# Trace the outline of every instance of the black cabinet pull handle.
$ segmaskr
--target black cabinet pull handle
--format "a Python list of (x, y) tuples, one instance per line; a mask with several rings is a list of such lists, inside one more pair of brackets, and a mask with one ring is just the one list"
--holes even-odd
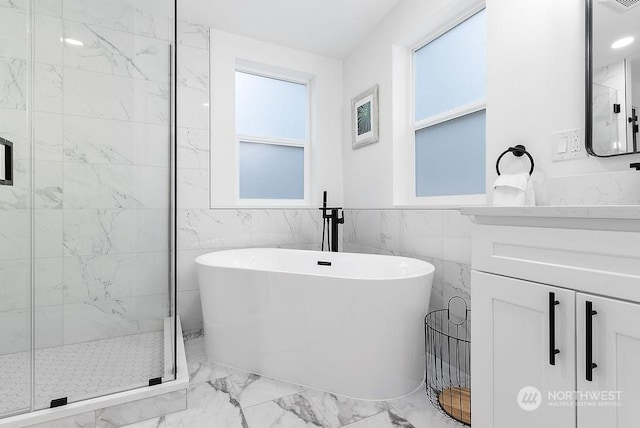
[(592, 306), (593, 306), (592, 302), (586, 300), (586, 381), (593, 381), (593, 369), (598, 366), (593, 361), (593, 329), (592, 320), (593, 316), (597, 314), (597, 311), (593, 310)]
[(550, 342), (549, 347), (549, 365), (555, 365), (555, 359), (556, 355), (560, 353), (560, 350), (556, 348), (555, 343), (555, 307), (561, 303), (555, 299), (555, 292), (549, 292), (549, 338)]

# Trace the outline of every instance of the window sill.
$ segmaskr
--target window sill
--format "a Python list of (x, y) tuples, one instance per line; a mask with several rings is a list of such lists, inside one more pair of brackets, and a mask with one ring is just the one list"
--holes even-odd
[(477, 206), (487, 206), (487, 194), (478, 194), (476, 195), (461, 195), (451, 196), (429, 197), (415, 197), (408, 201), (403, 201), (393, 204), (393, 209), (432, 209), (436, 210), (451, 209), (460, 209), (464, 207)]

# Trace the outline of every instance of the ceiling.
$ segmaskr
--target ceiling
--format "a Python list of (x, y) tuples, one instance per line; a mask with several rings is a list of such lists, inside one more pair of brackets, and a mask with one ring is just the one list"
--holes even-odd
[(322, 55), (341, 59), (347, 56), (400, 0), (217, 0), (182, 0), (179, 4), (180, 19), (203, 21), (203, 17), (209, 17), (210, 26), (224, 31)]

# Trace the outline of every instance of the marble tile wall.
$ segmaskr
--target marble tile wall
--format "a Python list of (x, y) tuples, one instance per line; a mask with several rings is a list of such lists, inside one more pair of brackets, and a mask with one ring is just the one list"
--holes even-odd
[(61, 156), (62, 166), (62, 196), (63, 320), (63, 344), (162, 329), (162, 318), (168, 315), (168, 251), (170, 138), (169, 117), (171, 2), (88, 0), (65, 0), (62, 19), (51, 25), (63, 38), (82, 41), (84, 46), (62, 43), (63, 115)]
[[(28, 18), (25, 2), (0, 2), (0, 84), (0, 136), (14, 142), (14, 186), (0, 186), (0, 323), (3, 327), (0, 331), (0, 354), (22, 351), (29, 346), (29, 324), (30, 314), (27, 308), (31, 279), (30, 266), (31, 243), (28, 238), (31, 233), (31, 204), (30, 190), (31, 186), (30, 151), (27, 144), (27, 99), (28, 60), (29, 56), (27, 30)], [(37, 100), (39, 105), (44, 106), (42, 100)], [(44, 199), (40, 198), (38, 203), (45, 203)]]
[[(178, 62), (177, 76), (178, 94), (178, 120), (176, 161), (178, 186), (178, 237), (177, 241), (178, 257), (177, 269), (178, 293), (178, 309), (184, 331), (197, 330), (202, 327), (202, 313), (197, 282), (195, 275), (195, 257), (214, 249), (215, 245), (207, 227), (223, 224), (225, 217), (224, 212), (217, 220), (209, 208), (209, 33), (207, 24), (200, 25), (179, 21), (177, 46)], [(226, 214), (226, 219), (235, 224), (235, 230), (250, 229), (251, 217), (243, 217), (242, 212), (230, 212)], [(225, 239), (221, 239), (216, 242), (220, 248)], [(227, 235), (226, 242), (232, 242), (231, 237)], [(235, 242), (242, 242), (242, 237)]]
[(427, 261), (435, 266), (435, 273), (430, 302), (431, 310), (444, 308), (451, 297), (460, 296), (470, 304), (471, 240), (471, 229), (472, 221), (457, 210), (347, 210), (345, 214), (344, 237), (344, 247), (345, 251), (413, 257)]
[[(16, 245), (0, 250), (0, 259), (12, 258), (3, 274), (21, 278), (29, 268), (29, 216), (22, 214), (29, 204), (27, 159), (34, 158), (34, 235), (35, 323), (37, 347), (46, 347), (162, 329), (162, 319), (170, 313), (168, 304), (170, 120), (170, 43), (172, 23), (172, 1), (64, 0), (41, 0), (36, 3), (33, 124), (34, 146), (32, 154), (27, 151), (25, 109), (27, 101), (26, 60), (26, 36), (8, 36), (9, 46), (0, 52), (1, 114), (10, 125), (2, 129), (18, 143), (20, 185), (0, 193), (0, 221), (4, 237)], [(17, 17), (26, 16), (26, 1), (0, 2), (0, 32), (4, 33), (19, 25)], [(0, 353), (19, 350), (9, 344), (19, 336), (0, 338)], [(26, 294), (19, 291), (20, 301), (10, 303), (15, 310), (25, 311)], [(23, 290), (28, 281), (12, 281)]]

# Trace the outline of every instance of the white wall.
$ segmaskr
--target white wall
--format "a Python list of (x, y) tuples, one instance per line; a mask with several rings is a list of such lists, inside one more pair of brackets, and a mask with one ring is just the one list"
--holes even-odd
[[(584, 2), (580, 0), (558, 2), (551, 0), (487, 0), (488, 35), (487, 42), (488, 79), (487, 84), (487, 190), (490, 195), (495, 177), (495, 160), (503, 150), (516, 144), (524, 144), (536, 160), (535, 182), (539, 203), (558, 203), (547, 195), (550, 187), (558, 185), (553, 179), (574, 176), (578, 182), (586, 175), (614, 172), (628, 172), (628, 163), (640, 161), (640, 155), (606, 159), (590, 157), (573, 161), (551, 162), (552, 133), (584, 126)], [(343, 144), (345, 195), (345, 205), (350, 208), (385, 208), (393, 206), (393, 186), (392, 179), (394, 160), (393, 144), (403, 144), (398, 128), (404, 125), (398, 119), (398, 113), (392, 109), (392, 100), (407, 97), (393, 92), (393, 70), (402, 58), (398, 53), (403, 47), (407, 49), (461, 11), (473, 6), (474, 2), (438, 0), (428, 2), (417, 0), (403, 0), (344, 62)], [(351, 98), (376, 83), (380, 85), (380, 142), (355, 151), (350, 148), (350, 121), (347, 113)], [(506, 171), (519, 166), (507, 158), (500, 167)], [(603, 199), (605, 204), (616, 201)], [(404, 166), (401, 160), (396, 168)]]
[(536, 190), (542, 203), (555, 201), (547, 199), (548, 187), (555, 177), (579, 176), (609, 172), (628, 171), (628, 163), (640, 160), (638, 155), (607, 159), (591, 157), (573, 161), (551, 162), (552, 132), (584, 127), (584, 1), (523, 0), (516, 2), (505, 0), (487, 0), (488, 22), (488, 116), (487, 137), (489, 142), (487, 179), (490, 184), (494, 178), (490, 163), (505, 147), (515, 144), (525, 144), (536, 160)]
[(342, 61), (211, 29), (211, 166), (211, 202), (213, 207), (236, 207), (236, 179), (235, 102), (234, 87), (236, 66), (241, 66), (309, 82), (310, 153), (310, 177), (308, 206), (317, 207), (322, 203), (322, 191), (327, 190), (332, 204), (342, 204), (341, 111), (342, 89)]
[[(403, 151), (396, 148), (410, 142), (411, 123), (408, 86), (410, 49), (428, 34), (441, 28), (450, 18), (476, 6), (478, 1), (422, 0), (403, 0), (392, 11), (344, 62), (343, 147), (345, 207), (350, 208), (345, 214), (344, 238), (346, 251), (399, 255), (420, 258), (432, 263), (436, 269), (431, 297), (431, 307), (441, 309), (451, 295), (466, 296), (467, 303), (470, 286), (470, 219), (456, 211), (383, 209), (393, 208), (394, 190), (403, 190), (409, 187), (406, 183), (393, 183), (394, 165), (402, 172), (409, 168), (408, 160), (396, 158)], [(351, 99), (375, 84), (379, 85), (380, 142), (355, 150), (351, 149), (351, 119), (349, 113)]]
[[(392, 99), (407, 100), (408, 93), (394, 93), (394, 81), (393, 70), (402, 56), (397, 53), (404, 48), (408, 49), (431, 32), (445, 24), (449, 18), (474, 5), (477, 1), (467, 0), (461, 1), (439, 0), (428, 1), (420, 0), (403, 0), (391, 12), (344, 61), (343, 143), (344, 185), (345, 205), (350, 208), (378, 208), (391, 207), (393, 203), (393, 190), (392, 169), (394, 153), (393, 144), (398, 143), (397, 128), (403, 122), (394, 123), (394, 117), (407, 118), (404, 124), (408, 129), (410, 119), (408, 111), (402, 112), (394, 108)], [(351, 99), (375, 84), (380, 86), (379, 96), (380, 138), (379, 142), (356, 150), (351, 149), (351, 126), (350, 109)]]

